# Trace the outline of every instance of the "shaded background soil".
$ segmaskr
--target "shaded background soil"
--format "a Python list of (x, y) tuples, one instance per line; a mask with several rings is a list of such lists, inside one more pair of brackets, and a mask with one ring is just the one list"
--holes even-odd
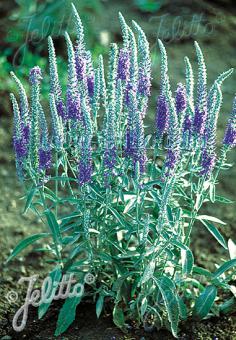
[[(236, 5), (234, 1), (173, 1), (168, 5), (164, 5), (157, 14), (145, 14), (135, 9), (129, 1), (106, 1), (102, 19), (94, 17), (94, 24), (98, 31), (107, 32), (108, 40), (120, 42), (120, 30), (117, 15), (120, 10), (129, 22), (134, 18), (142, 26), (150, 41), (153, 58), (153, 85), (150, 111), (147, 118), (147, 125), (152, 125), (155, 99), (159, 89), (159, 55), (156, 40), (160, 37), (166, 44), (169, 60), (170, 75), (173, 85), (184, 80), (184, 56), (188, 55), (196, 70), (196, 60), (193, 41), (197, 40), (202, 47), (206, 58), (209, 84), (213, 82), (219, 73), (236, 66)], [(20, 198), (23, 192), (15, 176), (14, 161), (11, 146), (12, 117), (7, 104), (1, 109), (0, 134), (0, 245), (0, 265), (1, 269), (0, 284), (0, 336), (4, 339), (54, 339), (53, 334), (60, 304), (54, 304), (43, 320), (38, 321), (35, 309), (30, 309), (29, 321), (25, 330), (18, 334), (14, 333), (11, 326), (11, 322), (13, 315), (24, 299), (26, 287), (20, 286), (17, 282), (21, 276), (29, 276), (33, 274), (40, 274), (39, 282), (45, 277), (50, 266), (33, 250), (29, 251), (7, 266), (3, 264), (11, 250), (20, 239), (36, 232), (43, 231), (38, 219), (31, 214), (22, 215), (23, 202)], [(148, 334), (140, 330), (131, 330), (130, 334), (124, 335), (112, 324), (110, 312), (106, 312), (103, 318), (96, 320), (94, 306), (89, 304), (79, 306), (76, 320), (70, 328), (61, 339), (173, 339), (169, 332)], [(236, 315), (225, 318), (217, 318), (197, 323), (189, 322), (181, 328), (180, 339), (236, 339)], [(219, 247), (213, 238), (200, 225), (196, 225), (192, 245), (198, 264), (211, 270), (215, 269), (215, 264), (228, 257), (227, 252)], [(225, 221), (227, 225), (219, 228), (226, 239), (231, 238), (235, 241), (236, 222), (235, 205), (208, 205), (204, 210)], [(232, 106), (232, 100), (236, 90), (236, 72), (228, 79), (223, 87), (224, 101), (219, 123), (218, 144), (221, 140), (224, 132), (225, 123)], [(221, 175), (218, 192), (230, 198), (235, 200), (236, 166)], [(9, 303), (6, 297), (10, 290), (18, 291), (18, 300), (14, 303)], [(236, 157), (235, 150), (231, 155), (231, 161), (235, 163)], [(8, 103), (7, 93), (2, 93), (4, 100)]]

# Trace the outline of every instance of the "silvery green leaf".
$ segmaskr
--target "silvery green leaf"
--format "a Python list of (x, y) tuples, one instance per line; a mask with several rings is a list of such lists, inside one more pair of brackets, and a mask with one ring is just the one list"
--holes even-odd
[(230, 259), (236, 259), (236, 245), (230, 238), (228, 241), (228, 248), (230, 256)]
[(15, 257), (23, 250), (30, 245), (34, 243), (38, 240), (50, 236), (50, 234), (48, 233), (38, 233), (40, 234), (35, 234), (28, 237), (20, 242), (13, 250), (11, 254), (8, 258), (6, 262), (7, 263)]
[(75, 319), (77, 305), (79, 304), (82, 298), (82, 296), (75, 296), (71, 297), (67, 297), (61, 309), (60, 310), (59, 316), (57, 321), (57, 325), (55, 333), (55, 336), (58, 336), (67, 330), (67, 329), (72, 323)]
[(52, 291), (55, 290), (58, 286), (60, 282), (62, 274), (61, 272), (61, 268), (60, 267), (56, 267), (53, 271), (50, 272), (48, 276), (51, 278), (52, 282), (50, 293), (47, 294), (47, 298), (49, 296), (51, 296), (51, 301), (49, 302), (43, 302), (39, 305), (38, 310), (38, 318), (40, 319), (44, 316), (48, 309), (53, 299)]
[(120, 308), (118, 304), (116, 304), (113, 309), (113, 321), (116, 326), (121, 329), (124, 329), (125, 324), (125, 320), (124, 313), (121, 307)]
[(197, 299), (195, 303), (193, 311), (193, 315), (202, 319), (207, 316), (207, 315), (212, 307), (213, 304), (216, 297), (217, 292), (217, 288), (216, 287), (211, 285), (212, 286), (207, 286)]
[(216, 227), (212, 224), (207, 221), (201, 220), (201, 221), (203, 224), (214, 237), (225, 249), (227, 249), (227, 245), (225, 240), (224, 239), (224, 238)]
[(148, 298), (144, 297), (141, 302), (141, 317), (143, 317), (147, 309), (148, 303), (147, 299)]
[(227, 261), (218, 268), (213, 274), (212, 279), (215, 279), (222, 275), (223, 273), (236, 266), (236, 259), (232, 259), (232, 260)]
[(143, 284), (149, 280), (149, 279), (153, 277), (154, 272), (155, 268), (155, 261), (150, 261), (146, 267), (144, 271), (143, 276), (142, 276), (140, 284)]
[(97, 299), (96, 306), (96, 312), (97, 318), (99, 318), (103, 309), (104, 301), (104, 295), (99, 295), (99, 298)]
[(198, 220), (204, 221), (205, 220), (214, 222), (224, 225), (226, 225), (226, 223), (215, 217), (206, 215), (199, 215), (195, 218)]
[(181, 253), (182, 271), (183, 275), (190, 275), (192, 272), (193, 267), (194, 263), (194, 258), (192, 253), (190, 249), (184, 250), (185, 249), (181, 249)]
[(174, 336), (177, 338), (178, 326), (180, 314), (180, 309), (174, 284), (173, 283), (168, 277), (164, 276), (160, 278), (155, 280), (156, 283), (159, 289), (165, 304), (166, 309), (168, 314), (168, 319), (171, 325), (171, 329)]

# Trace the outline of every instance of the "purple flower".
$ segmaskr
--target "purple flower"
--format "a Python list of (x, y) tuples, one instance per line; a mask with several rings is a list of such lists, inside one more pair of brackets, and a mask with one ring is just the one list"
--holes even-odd
[(179, 114), (184, 111), (185, 111), (187, 106), (186, 95), (186, 91), (185, 86), (181, 83), (179, 83), (176, 92), (175, 102), (177, 114)]
[(87, 81), (88, 93), (90, 98), (94, 96), (94, 74), (92, 74), (87, 77)]
[(129, 78), (130, 60), (130, 52), (126, 49), (121, 49), (119, 53), (118, 61), (117, 78), (123, 80), (123, 81), (127, 81)]
[(128, 122), (126, 131), (125, 142), (125, 155), (128, 157), (132, 157), (134, 153), (133, 146), (133, 129), (131, 128), (130, 117), (128, 117)]
[(205, 148), (202, 154), (202, 159), (201, 163), (202, 169), (200, 172), (200, 175), (204, 175), (209, 176), (214, 167), (216, 159), (216, 157), (215, 153), (213, 153), (209, 154)]
[(231, 148), (236, 146), (236, 128), (235, 128), (229, 123), (226, 129), (224, 137), (223, 144), (229, 147), (231, 147)]
[(80, 186), (81, 186), (91, 181), (92, 171), (92, 153), (91, 144), (91, 140), (88, 136), (88, 138), (86, 138), (82, 141), (80, 158), (78, 166), (78, 170), (79, 174), (78, 178)]
[(188, 115), (186, 115), (184, 119), (183, 128), (183, 132), (190, 131), (191, 131), (192, 122), (190, 116)]
[(80, 53), (79, 47), (77, 46), (75, 51), (75, 55), (76, 71), (78, 80), (81, 81), (85, 78), (86, 72), (86, 58), (82, 55)]
[(15, 136), (14, 135), (13, 140), (14, 148), (16, 155), (17, 160), (22, 162), (27, 155), (27, 145), (25, 140), (24, 137), (18, 138)]
[(207, 116), (207, 112), (206, 108), (201, 110), (197, 107), (195, 111), (195, 113), (193, 123), (193, 131), (197, 134), (201, 136), (203, 136), (205, 129), (205, 124)]
[(125, 91), (124, 100), (126, 106), (129, 107), (131, 103), (131, 94), (132, 96), (131, 92), (135, 93), (134, 92), (134, 89), (132, 84), (129, 82), (126, 87)]
[(166, 174), (169, 175), (174, 169), (178, 161), (179, 157), (179, 150), (177, 149), (168, 149), (165, 162), (165, 166)]
[(145, 148), (138, 150), (137, 151), (139, 152), (135, 152), (133, 159), (134, 165), (134, 169), (136, 169), (137, 163), (139, 164), (139, 168), (140, 174), (143, 174), (145, 172), (146, 168), (147, 159), (146, 152)]
[(90, 182), (91, 181), (92, 169), (92, 161), (90, 157), (86, 162), (81, 156), (81, 159), (79, 163), (79, 183), (81, 186), (85, 184)]
[(77, 120), (81, 120), (82, 118), (80, 100), (80, 98), (78, 93), (74, 94), (74, 93), (72, 94), (70, 90), (68, 90), (67, 95), (67, 115), (68, 119)]
[(164, 133), (166, 132), (168, 128), (169, 112), (168, 104), (164, 95), (160, 95), (158, 98), (157, 102), (156, 115), (156, 122), (157, 136), (158, 138), (162, 138)]
[(143, 96), (150, 96), (151, 92), (150, 91), (151, 84), (150, 80), (150, 76), (144, 74), (144, 70), (143, 69), (140, 73), (138, 83), (138, 93), (142, 95)]
[(50, 169), (52, 160), (51, 155), (51, 150), (49, 148), (46, 150), (45, 150), (41, 148), (39, 150), (39, 169), (42, 170), (46, 170)]
[(30, 70), (29, 79), (31, 85), (40, 84), (40, 80), (42, 79), (42, 73), (40, 67), (36, 66), (34, 67)]
[(110, 147), (107, 144), (107, 146), (104, 153), (104, 167), (107, 169), (112, 170), (116, 164), (117, 153), (115, 152), (117, 151), (115, 145), (114, 145)]
[(29, 142), (30, 134), (30, 127), (29, 125), (25, 125), (22, 130), (24, 141), (25, 139), (26, 144), (30, 143)]
[(236, 98), (235, 96), (233, 104), (233, 108), (227, 125), (223, 142), (224, 145), (232, 148), (236, 146)]
[(57, 101), (56, 99), (56, 108), (59, 116), (64, 120), (68, 119), (67, 118), (67, 116), (66, 109), (64, 103), (62, 99), (58, 99)]

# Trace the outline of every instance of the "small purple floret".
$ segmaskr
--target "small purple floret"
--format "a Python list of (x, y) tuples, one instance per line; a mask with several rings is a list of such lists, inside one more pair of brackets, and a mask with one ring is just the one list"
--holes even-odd
[(209, 176), (214, 167), (216, 159), (216, 157), (215, 153), (209, 154), (208, 153), (206, 149), (205, 149), (202, 154), (202, 161), (201, 163), (202, 169), (200, 173), (200, 175), (204, 175)]
[(156, 115), (156, 123), (157, 135), (158, 137), (162, 137), (165, 132), (166, 132), (168, 127), (169, 111), (168, 104), (164, 95), (160, 95), (158, 98), (157, 102)]
[(236, 128), (232, 128), (234, 127), (229, 123), (226, 129), (225, 135), (224, 137), (223, 144), (229, 147), (235, 147), (236, 145)]
[(151, 92), (150, 91), (151, 84), (150, 79), (150, 77), (144, 74), (143, 75), (143, 70), (140, 74), (138, 84), (138, 93), (142, 95), (143, 96), (150, 96)]
[(193, 123), (193, 131), (198, 134), (198, 135), (203, 136), (205, 128), (205, 125), (207, 114), (206, 108), (201, 110), (197, 107), (195, 111), (195, 113)]
[(192, 130), (191, 129), (192, 123), (191, 119), (189, 115), (186, 115), (185, 120), (184, 118), (183, 129), (184, 132)]
[(51, 154), (51, 150), (50, 149), (44, 150), (45, 149), (40, 149), (39, 152), (39, 169), (42, 170), (46, 170), (50, 169), (52, 160)]
[(184, 111), (186, 110), (187, 104), (186, 95), (186, 91), (185, 86), (181, 83), (179, 83), (177, 88), (176, 93), (175, 101), (177, 114), (179, 114)]
[(26, 142), (24, 138), (25, 137), (18, 139), (15, 137), (13, 137), (13, 142), (16, 155), (16, 157), (18, 161), (23, 161), (27, 154), (27, 147)]
[(86, 74), (86, 59), (82, 56), (80, 55), (78, 50), (76, 49), (75, 59), (76, 65), (76, 71), (78, 80), (80, 81), (84, 79)]
[(166, 157), (165, 165), (165, 169), (167, 169), (167, 174), (171, 174), (169, 173), (174, 169), (177, 162), (179, 158), (179, 150), (176, 150), (168, 149)]
[(73, 96), (72, 96), (70, 92), (68, 92), (67, 99), (67, 118), (69, 119), (76, 120), (80, 120), (82, 119), (81, 112), (80, 102), (80, 98), (78, 94)]
[(92, 98), (94, 95), (94, 74), (92, 74), (88, 76), (87, 79), (87, 84), (89, 97)]
[(29, 82), (30, 80), (31, 85), (39, 84), (42, 78), (42, 74), (41, 70), (39, 66), (37, 66), (33, 67), (30, 71), (29, 78)]
[(123, 81), (127, 81), (129, 77), (130, 59), (130, 55), (129, 51), (125, 49), (121, 49), (119, 53), (118, 63), (117, 78), (123, 80)]

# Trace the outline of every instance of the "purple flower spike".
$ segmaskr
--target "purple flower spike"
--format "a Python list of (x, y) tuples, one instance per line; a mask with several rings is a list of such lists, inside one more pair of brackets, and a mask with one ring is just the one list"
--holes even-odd
[(42, 78), (42, 73), (40, 67), (36, 66), (34, 67), (30, 70), (29, 79), (31, 85), (39, 84)]
[(16, 155), (17, 160), (19, 161), (23, 161), (27, 154), (27, 146), (24, 137), (19, 139), (18, 139), (15, 137), (13, 137), (13, 142)]
[(130, 59), (130, 55), (129, 51), (125, 49), (121, 49), (119, 53), (118, 63), (117, 78), (123, 80), (123, 81), (127, 81), (129, 77)]
[(82, 151), (78, 167), (79, 175), (79, 182), (80, 186), (81, 186), (91, 181), (92, 171), (92, 165), (91, 148), (83, 148), (82, 146)]
[(180, 113), (185, 111), (187, 106), (186, 95), (186, 91), (185, 86), (181, 83), (179, 83), (176, 92), (176, 96), (175, 101), (177, 114), (181, 114)]
[(143, 71), (140, 75), (140, 77), (138, 83), (138, 93), (142, 95), (142, 96), (146, 96), (146, 97), (150, 96), (151, 92), (150, 91), (151, 84), (150, 80), (150, 76), (143, 74)]
[(87, 84), (89, 97), (92, 98), (94, 95), (94, 74), (92, 74), (88, 76), (87, 79)]
[(197, 107), (195, 111), (195, 113), (193, 123), (193, 131), (198, 134), (198, 135), (203, 136), (205, 128), (205, 124), (207, 115), (207, 113), (206, 109), (201, 110)]
[(165, 165), (166, 174), (169, 175), (173, 169), (174, 169), (179, 158), (179, 150), (176, 150), (168, 149), (166, 158)]
[(67, 115), (65, 106), (62, 100), (60, 99), (56, 101), (56, 107), (58, 114), (63, 120), (63, 121), (67, 119)]
[(116, 147), (114, 145), (111, 147), (107, 147), (104, 154), (104, 165), (106, 169), (112, 170), (114, 167), (116, 163), (117, 156), (116, 151)]
[(86, 59), (82, 56), (81, 55), (78, 47), (77, 46), (75, 53), (76, 71), (78, 80), (81, 81), (85, 78), (86, 72)]
[(157, 102), (156, 117), (156, 122), (157, 136), (158, 138), (162, 138), (164, 133), (166, 132), (168, 127), (169, 111), (168, 104), (164, 95), (160, 95), (158, 98)]
[(140, 152), (136, 155), (134, 157), (134, 169), (136, 169), (136, 165), (137, 163), (139, 164), (139, 168), (140, 174), (143, 174), (145, 172), (146, 168), (147, 158), (145, 148), (142, 153), (140, 149)]
[(68, 119), (76, 120), (80, 120), (82, 119), (80, 102), (80, 98), (78, 94), (76, 96), (72, 96), (70, 92), (71, 91), (68, 91), (67, 100), (67, 115)]
[(233, 108), (229, 119), (228, 122), (225, 133), (223, 143), (226, 146), (232, 148), (236, 146), (236, 98), (235, 96), (233, 104)]
[(40, 149), (39, 152), (39, 169), (42, 170), (46, 170), (50, 169), (52, 160), (51, 157), (51, 151), (50, 149), (44, 150), (45, 149)]
[(26, 145), (27, 144), (29, 143), (30, 133), (30, 127), (29, 125), (25, 125), (22, 130), (24, 131), (22, 131), (23, 133), (23, 137), (25, 141)]
[(191, 119), (189, 115), (186, 115), (185, 120), (184, 118), (183, 129), (184, 132), (192, 130), (191, 129), (192, 123)]
[(236, 146), (236, 128), (235, 128), (230, 124), (229, 124), (226, 129), (225, 135), (224, 137), (223, 144), (227, 146), (232, 148)]
[(216, 157), (215, 153), (209, 154), (208, 153), (206, 149), (205, 149), (202, 154), (202, 161), (201, 163), (202, 169), (200, 173), (200, 175), (204, 175), (209, 176), (213, 169), (215, 164), (216, 158)]

